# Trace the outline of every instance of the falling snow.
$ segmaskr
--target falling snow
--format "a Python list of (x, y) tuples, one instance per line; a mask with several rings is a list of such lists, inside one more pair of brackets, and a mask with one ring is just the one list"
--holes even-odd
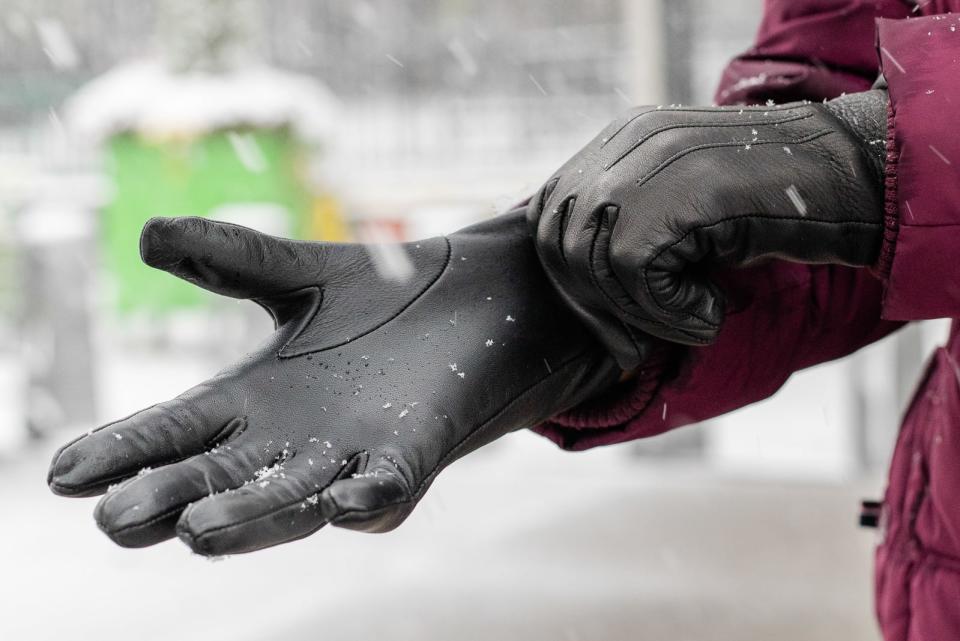
[(932, 145), (928, 145), (930, 150), (941, 160), (948, 165), (952, 164), (950, 160), (940, 151)]
[(72, 40), (61, 22), (55, 19), (38, 19), (35, 23), (36, 30), (44, 51), (54, 68), (61, 71), (75, 68), (79, 63), (79, 56)]
[(906, 70), (904, 68), (893, 56), (885, 47), (880, 47), (881, 53), (889, 59), (892, 63), (901, 73), (905, 74)]
[(263, 173), (268, 167), (268, 163), (260, 147), (254, 137), (249, 133), (240, 133), (232, 131), (227, 134), (228, 139), (236, 157), (245, 168), (252, 173)]
[(801, 216), (806, 216), (807, 212), (807, 205), (800, 195), (798, 190), (795, 185), (792, 184), (784, 191)]
[(383, 279), (391, 282), (406, 283), (413, 277), (415, 270), (413, 263), (407, 252), (391, 233), (389, 229), (381, 225), (372, 223), (359, 226), (357, 231), (358, 238), (370, 256), (377, 274)]
[(447, 47), (453, 57), (460, 65), (464, 73), (468, 76), (473, 76), (477, 74), (479, 69), (476, 60), (461, 40), (456, 37), (448, 42)]
[(529, 79), (540, 92), (542, 94), (546, 96), (548, 93), (532, 74), (528, 74)]

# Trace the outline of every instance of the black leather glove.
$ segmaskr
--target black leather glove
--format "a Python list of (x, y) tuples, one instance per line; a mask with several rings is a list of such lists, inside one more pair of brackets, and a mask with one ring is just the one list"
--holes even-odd
[(273, 316), (278, 330), (261, 347), (214, 377), (175, 398), (98, 429), (60, 449), (52, 464), (48, 482), (55, 493), (71, 496), (96, 495), (121, 482), (96, 505), (96, 523), (117, 543), (130, 548), (149, 545), (177, 535), (199, 554), (212, 555), (246, 552), (308, 536), (326, 523), (366, 531), (387, 531), (402, 523), (442, 468), (456, 459), (510, 431), (535, 424), (604, 390), (616, 381), (621, 370), (560, 301), (542, 273), (522, 210), (448, 236), (404, 245), (416, 269), (413, 278), (403, 286), (380, 279), (363, 245), (299, 242), (270, 237), (245, 228), (196, 218), (152, 219), (140, 238), (143, 261), (212, 291), (257, 302)]
[(613, 123), (558, 171), (529, 203), (528, 216), (536, 228), (537, 249), (551, 281), (572, 307), (607, 345), (627, 370), (639, 361), (634, 329), (686, 344), (705, 344), (715, 339), (725, 311), (721, 294), (706, 274), (716, 264), (740, 266), (768, 256), (801, 262), (867, 266), (877, 259), (883, 236), (883, 178), (887, 109), (887, 92), (875, 90), (820, 104), (790, 104), (776, 107), (678, 108), (639, 107)]

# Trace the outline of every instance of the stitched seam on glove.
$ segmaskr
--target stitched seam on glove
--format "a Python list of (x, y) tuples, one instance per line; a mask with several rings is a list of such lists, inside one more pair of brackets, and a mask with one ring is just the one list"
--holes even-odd
[(166, 510), (146, 521), (133, 524), (112, 530), (105, 529), (103, 530), (113, 536), (134, 532), (153, 525), (171, 516), (184, 509), (184, 504), (178, 504)]
[[(131, 477), (130, 472), (123, 472), (97, 481), (97, 482), (73, 485), (62, 484), (52, 480), (49, 484), (53, 488), (75, 492), (84, 492), (92, 490), (105, 485), (110, 486), (116, 481), (122, 481)], [(182, 461), (189, 457), (187, 457), (154, 464), (158, 466), (171, 464)]]
[[(761, 122), (718, 121), (698, 123), (686, 123), (665, 125), (657, 129), (648, 132), (631, 147), (612, 162), (603, 168), (607, 172), (630, 155), (639, 147), (647, 142), (660, 133), (673, 130), (684, 129), (740, 128), (776, 125), (799, 121), (811, 118), (815, 115), (811, 110), (806, 113), (786, 118), (765, 120)], [(758, 142), (744, 141), (737, 144), (737, 146), (747, 144), (759, 144)]]
[(799, 138), (785, 139), (773, 139), (718, 143), (708, 143), (689, 147), (678, 152), (666, 160), (643, 177), (637, 180), (636, 184), (640, 186), (647, 182), (682, 157), (695, 152), (704, 150), (730, 147), (757, 146), (775, 144), (784, 144), (801, 145), (812, 141), (835, 132), (831, 130), (822, 130)]
[(662, 108), (650, 108), (633, 116), (612, 134), (600, 145), (601, 149), (619, 135), (631, 124), (645, 115), (659, 113), (699, 113), (715, 114), (720, 111), (729, 113), (735, 111), (739, 113), (746, 112), (755, 113), (776, 111), (776, 112), (799, 109), (797, 104), (782, 104), (784, 105), (760, 106), (744, 106), (740, 107), (726, 106), (703, 108), (676, 107)]
[[(340, 479), (335, 478), (328, 483), (320, 488), (316, 488), (308, 494), (290, 501), (267, 511), (240, 521), (204, 530), (195, 534), (188, 531), (184, 533), (190, 536), (195, 541), (200, 542), (204, 537), (238, 528), (266, 518), (272, 517), (294, 506), (306, 501), (308, 497), (321, 493), (328, 488), (335, 482)], [(321, 519), (318, 524), (303, 536), (308, 535), (320, 529), (327, 522)], [(187, 514), (186, 509), (183, 514)]]
[(460, 450), (468, 444), (473, 438), (482, 434), (487, 426), (499, 418), (515, 405), (525, 401), (525, 396), (535, 388), (552, 378), (559, 376), (568, 368), (575, 364), (589, 352), (585, 350), (573, 356), (556, 368), (545, 377), (530, 385), (512, 400), (505, 405), (479, 427), (464, 438), (456, 445), (436, 464), (432, 470), (419, 484), (413, 498), (419, 499), (437, 474), (445, 468), (448, 461), (458, 455)]
[[(293, 358), (332, 350), (357, 340), (385, 326), (397, 318), (417, 301), (439, 281), (440, 277), (449, 269), (452, 250), (449, 239), (443, 235), (446, 250), (443, 265), (432, 279), (403, 306), (392, 315), (373, 327), (357, 335), (331, 345), (315, 349), (308, 349), (291, 353), (286, 351), (302, 334), (321, 310), (323, 305), (317, 304), (313, 311), (279, 352), (277, 357), (284, 358)], [(315, 286), (319, 289), (319, 285)]]

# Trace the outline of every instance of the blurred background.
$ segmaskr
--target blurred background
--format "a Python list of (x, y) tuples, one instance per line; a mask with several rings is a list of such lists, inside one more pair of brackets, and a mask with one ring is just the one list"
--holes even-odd
[(708, 103), (726, 60), (749, 45), (760, 16), (760, 0), (113, 0), (0, 0), (0, 502), (5, 515), (0, 545), (0, 639), (221, 639), (561, 640), (876, 640), (870, 593), (873, 531), (856, 528), (859, 498), (880, 497), (899, 416), (926, 353), (946, 335), (943, 323), (918, 324), (844, 361), (799, 374), (773, 399), (725, 417), (648, 441), (568, 455), (531, 433), (516, 433), (447, 470), (401, 530), (381, 537), (327, 530), (298, 543), (218, 563), (206, 562), (175, 542), (136, 552), (116, 548), (93, 526), (93, 501), (56, 499), (45, 488), (46, 465), (58, 444), (96, 425), (171, 396), (210, 375), (272, 329), (256, 306), (217, 299), (139, 264), (138, 230), (151, 215), (205, 215), (288, 236), (370, 242), (441, 234), (504, 211), (527, 195), (622, 109), (641, 103)]

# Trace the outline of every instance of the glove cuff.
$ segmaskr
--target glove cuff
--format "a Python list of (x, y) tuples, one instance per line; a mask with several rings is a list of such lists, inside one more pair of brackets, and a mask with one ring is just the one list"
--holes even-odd
[(594, 444), (599, 433), (620, 431), (629, 422), (647, 410), (663, 384), (674, 376), (688, 347), (669, 343), (660, 343), (640, 369), (635, 370), (631, 378), (615, 386), (604, 393), (552, 418), (544, 423), (534, 427), (534, 431), (548, 438), (564, 449), (571, 450), (583, 450)]
[(886, 155), (886, 146), (888, 123), (887, 111), (889, 103), (888, 93), (884, 90), (876, 89), (869, 91), (851, 94), (826, 102), (823, 107), (840, 121), (857, 141), (871, 162), (878, 184), (882, 182)]

